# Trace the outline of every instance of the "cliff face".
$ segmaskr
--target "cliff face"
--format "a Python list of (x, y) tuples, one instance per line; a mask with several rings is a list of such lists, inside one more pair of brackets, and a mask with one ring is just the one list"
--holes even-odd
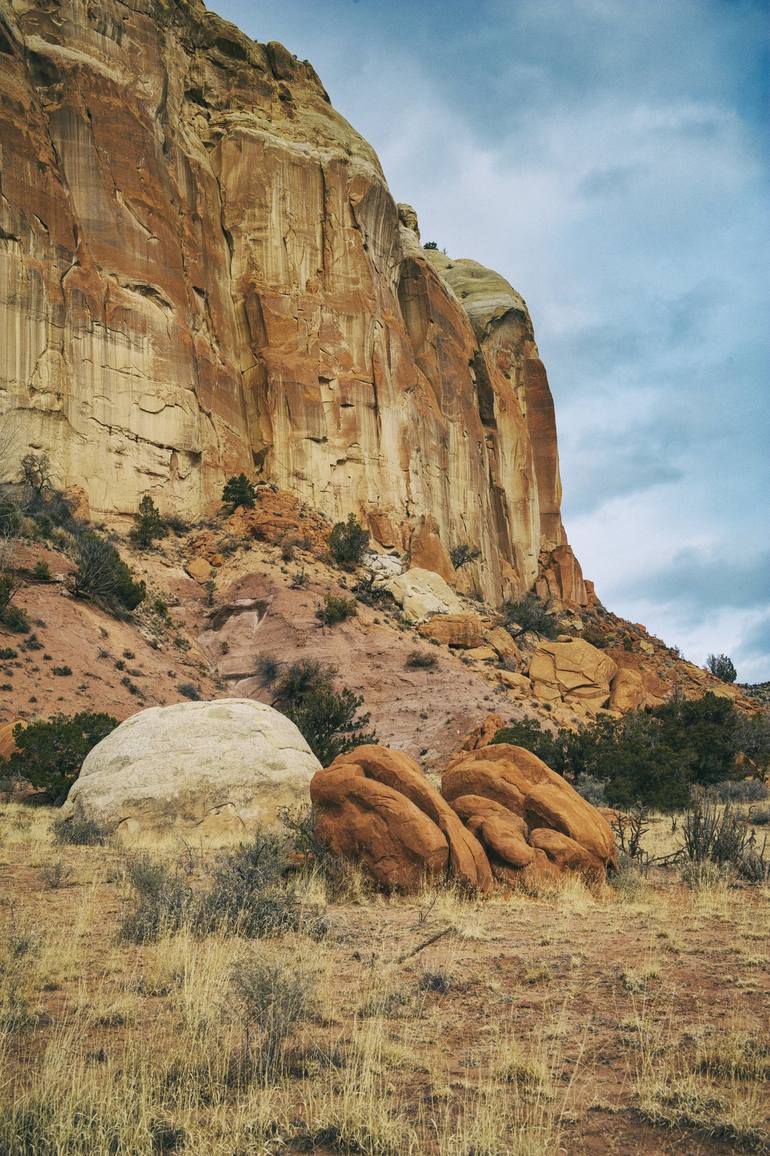
[(0, 0), (0, 410), (13, 431), (17, 457), (30, 448), (45, 448), (61, 484), (81, 486), (98, 512), (131, 512), (146, 492), (164, 509), (195, 515), (220, 495), (224, 478), (242, 470), (259, 473), (336, 519), (351, 511), (367, 519), (379, 543), (445, 558), (451, 546), (467, 543), (481, 554), (461, 575), (491, 602), (536, 583), (571, 601), (585, 602), (584, 584), (561, 527), (559, 474), (552, 400), (524, 301), (503, 279), (480, 266), (421, 249), (413, 212), (393, 202), (373, 150), (333, 109), (314, 71), (277, 44), (259, 45), (191, 0)]

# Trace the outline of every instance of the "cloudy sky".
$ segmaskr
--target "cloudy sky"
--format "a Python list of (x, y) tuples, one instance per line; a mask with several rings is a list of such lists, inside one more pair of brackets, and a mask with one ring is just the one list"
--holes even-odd
[(277, 39), (316, 67), (335, 105), (377, 149), (394, 196), (416, 207), (424, 240), (433, 239), (453, 257), (472, 257), (502, 272), (526, 298), (556, 400), (567, 532), (604, 605), (652, 630), (700, 664), (710, 651), (732, 654), (742, 681), (770, 680), (770, 338), (767, 109), (770, 0), (259, 0), (212, 0), (212, 7), (258, 40)]

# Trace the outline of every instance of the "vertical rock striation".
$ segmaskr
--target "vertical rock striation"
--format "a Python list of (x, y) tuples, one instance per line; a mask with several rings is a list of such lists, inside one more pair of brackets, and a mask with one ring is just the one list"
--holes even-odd
[(62, 484), (83, 488), (94, 511), (132, 511), (146, 492), (164, 509), (196, 514), (221, 493), (222, 479), (239, 470), (256, 471), (336, 519), (351, 511), (366, 519), (381, 545), (427, 550), (446, 563), (447, 550), (464, 543), (480, 552), (462, 573), (491, 602), (539, 583), (567, 601), (584, 602), (583, 580), (563, 532), (553, 404), (524, 301), (502, 278), (475, 264), (421, 249), (414, 212), (393, 202), (372, 148), (335, 112), (314, 70), (277, 44), (260, 45), (192, 0), (0, 0), (0, 411), (11, 426), (18, 452), (44, 447)]

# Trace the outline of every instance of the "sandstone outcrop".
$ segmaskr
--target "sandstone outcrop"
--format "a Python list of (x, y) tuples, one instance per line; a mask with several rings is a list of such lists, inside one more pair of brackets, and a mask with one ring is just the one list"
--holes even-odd
[(585, 601), (585, 588), (564, 536), (553, 402), (524, 300), (502, 278), (481, 266), (421, 249), (414, 212), (393, 202), (374, 151), (332, 107), (316, 72), (277, 43), (257, 44), (195, 0), (104, 0), (100, 4), (0, 1), (0, 145), (3, 175), (0, 221), (0, 402), (21, 455), (29, 448), (46, 450), (61, 486), (75, 487), (96, 514), (134, 512), (142, 495), (151, 494), (161, 510), (197, 518), (219, 497), (226, 477), (244, 471), (291, 493), (336, 521), (351, 512), (368, 521), (374, 540), (445, 574), (449, 549), (464, 543), (479, 555), (462, 570), (462, 580), (492, 602), (532, 587), (545, 561), (544, 580), (563, 600)]
[(415, 891), (426, 882), (451, 879), (474, 890), (487, 891), (492, 881), (489, 863), (479, 843), (437, 791), (428, 782), (417, 764), (403, 753), (375, 745), (359, 747), (337, 758), (327, 769), (317, 771), (309, 787), (315, 811), (315, 834), (334, 854), (361, 863), (374, 880), (386, 890)]
[(241, 836), (258, 824), (276, 825), (280, 807), (307, 801), (310, 781), (320, 765), (294, 723), (268, 706), (248, 699), (226, 699), (210, 702), (190, 702), (144, 710), (126, 720), (90, 752), (61, 812), (64, 819), (80, 814), (115, 832), (127, 834), (186, 832), (215, 837)]
[(526, 749), (507, 745), (477, 746), (501, 721), (492, 715), (466, 739), (466, 748), (459, 752), (443, 775), (441, 795), (428, 783), (417, 764), (402, 753), (378, 746), (363, 746), (338, 758), (329, 768), (316, 772), (310, 788), (314, 808), (316, 836), (336, 855), (359, 863), (383, 889), (413, 892), (425, 883), (449, 879), (482, 893), (490, 889), (493, 876), (506, 885), (536, 885), (575, 872), (596, 880), (617, 862), (613, 834), (604, 817), (559, 776)]
[(392, 579), (386, 584), (385, 589), (401, 607), (406, 618), (413, 623), (419, 623), (433, 615), (459, 615), (462, 611), (462, 604), (459, 598), (437, 572), (413, 568)]
[(507, 882), (530, 882), (556, 878), (565, 871), (577, 871), (593, 877), (602, 877), (608, 867), (616, 864), (616, 848), (611, 829), (599, 811), (586, 801), (560, 776), (534, 755), (523, 748), (504, 743), (459, 752), (442, 776), (442, 793), (484, 846), (496, 875)]
[(639, 709), (647, 703), (647, 696), (641, 674), (636, 670), (629, 668), (620, 668), (612, 680), (610, 700), (609, 704), (611, 709), (623, 712)]
[(608, 704), (610, 697), (610, 684), (617, 673), (618, 667), (612, 658), (583, 639), (576, 638), (568, 641), (558, 642), (542, 642), (532, 656), (528, 673), (536, 696), (545, 701), (576, 702), (590, 710), (595, 711)]
[(484, 624), (479, 615), (472, 613), (439, 614), (433, 617), (419, 627), (419, 633), (424, 637), (452, 647), (463, 649), (479, 648), (484, 640)]

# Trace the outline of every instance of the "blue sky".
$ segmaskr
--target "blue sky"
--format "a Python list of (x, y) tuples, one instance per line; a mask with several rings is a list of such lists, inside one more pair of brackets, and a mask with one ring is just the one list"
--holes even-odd
[(606, 606), (657, 633), (700, 664), (710, 651), (731, 653), (743, 681), (770, 680), (770, 341), (768, 177), (769, 0), (392, 0), (219, 0), (211, 6), (260, 41), (275, 39), (315, 66), (335, 105), (377, 149), (394, 197), (416, 208), (424, 240), (434, 239), (454, 257), (472, 257), (500, 271), (527, 298), (556, 401), (567, 529), (576, 552)]

